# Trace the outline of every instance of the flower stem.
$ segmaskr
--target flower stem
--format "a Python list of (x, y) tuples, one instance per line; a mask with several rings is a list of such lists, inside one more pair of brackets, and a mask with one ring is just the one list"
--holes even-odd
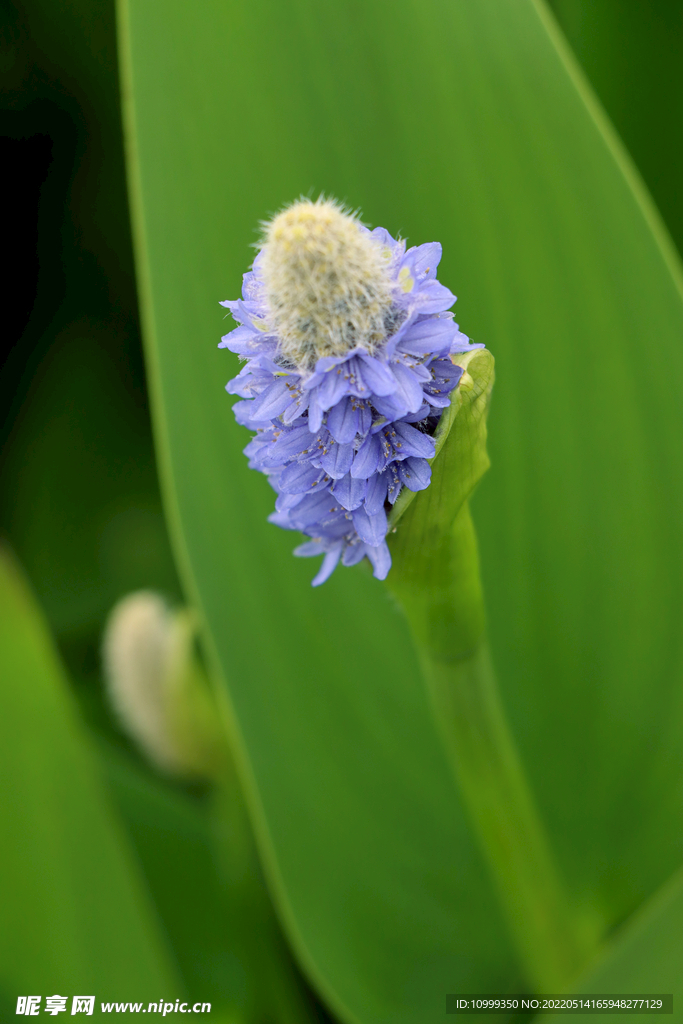
[(476, 538), (467, 502), (461, 506), (450, 531), (435, 529), (416, 502), (408, 509), (392, 545), (394, 568), (387, 581), (404, 607), (415, 637), (435, 716), (465, 805), (494, 880), (527, 981), (539, 992), (560, 992), (570, 982), (588, 957), (579, 922), (574, 918), (505, 717), (485, 639), (485, 619)]

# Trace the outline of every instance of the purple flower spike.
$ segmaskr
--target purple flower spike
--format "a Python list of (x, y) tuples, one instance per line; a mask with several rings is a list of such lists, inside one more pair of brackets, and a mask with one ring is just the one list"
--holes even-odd
[(392, 564), (386, 540), (387, 515), (403, 486), (415, 492), (429, 487), (436, 425), (463, 373), (451, 356), (476, 348), (459, 330), (449, 311), (456, 297), (435, 279), (442, 248), (436, 241), (408, 249), (381, 227), (370, 231), (333, 201), (319, 200), (294, 202), (270, 222), (251, 271), (244, 276), (242, 300), (222, 302), (240, 326), (222, 338), (220, 346), (238, 354), (247, 364), (225, 389), (241, 399), (233, 406), (237, 422), (257, 432), (245, 449), (251, 467), (265, 473), (278, 496), (270, 522), (312, 538), (294, 550), (299, 557), (324, 556), (314, 587), (326, 581), (339, 563), (348, 567), (367, 557), (377, 578), (384, 580)]

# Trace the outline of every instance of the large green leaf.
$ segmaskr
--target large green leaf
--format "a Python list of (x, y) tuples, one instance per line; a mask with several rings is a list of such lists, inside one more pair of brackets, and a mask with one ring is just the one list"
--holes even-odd
[(679, 857), (680, 639), (677, 616), (683, 594), (682, 306), (671, 250), (629, 164), (578, 78), (542, 8), (529, 0), (409, 0), (335, 3), (211, 0), (199, 5), (129, 1), (120, 7), (131, 184), (151, 382), (168, 508), (189, 592), (200, 605), (231, 695), (244, 772), (271, 881), (299, 955), (338, 1012), (348, 1018), (422, 1022), (442, 1014), (445, 991), (493, 989), (520, 984), (480, 857), (467, 831), (433, 728), (404, 624), (364, 570), (342, 570), (318, 592), (309, 590), (310, 565), (290, 558), (294, 539), (265, 524), (273, 494), (239, 454), (248, 436), (234, 424), (222, 386), (237, 362), (213, 348), (222, 327), (214, 302), (237, 293), (258, 219), (301, 192), (324, 190), (363, 208), (366, 217), (418, 242), (439, 238), (446, 244), (441, 279), (462, 293), (462, 326), (493, 349), (499, 380), (490, 425), (491, 470), (473, 504), (480, 535), (493, 650), (512, 723), (573, 897), (600, 928), (622, 918), (668, 875)]
[[(578, 994), (673, 994), (673, 1016), (666, 1018), (672, 1022), (683, 1020), (680, 983), (683, 954), (683, 875), (679, 870), (614, 937), (600, 958), (571, 990)], [(645, 1024), (661, 1020), (660, 1015), (643, 1013), (638, 1019)], [(632, 1015), (616, 1013), (609, 1018), (616, 1023), (632, 1019)], [(548, 1023), (561, 1019), (559, 1014), (542, 1018)]]
[(35, 605), (14, 564), (3, 550), (0, 554), (0, 773), (3, 779), (3, 827), (0, 840), (0, 864), (4, 889), (0, 905), (0, 986), (6, 1014), (14, 1014), (17, 996), (30, 994), (95, 995), (100, 1000), (152, 1000), (176, 998), (180, 991), (149, 898), (120, 826), (108, 804), (52, 643)]

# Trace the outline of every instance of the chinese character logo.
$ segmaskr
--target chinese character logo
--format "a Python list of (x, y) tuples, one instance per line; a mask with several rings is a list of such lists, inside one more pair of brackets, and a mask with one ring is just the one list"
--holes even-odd
[(88, 1015), (92, 1015), (94, 1007), (95, 997), (93, 996), (73, 996), (71, 1014), (73, 1015), (77, 1013), (85, 1013)]
[(18, 996), (16, 1014), (31, 1015), (38, 1015), (42, 996)]
[(58, 995), (54, 995), (46, 998), (46, 1003), (44, 1012), (48, 1013), (54, 1016), (59, 1013), (66, 1011), (67, 997), (63, 997)]

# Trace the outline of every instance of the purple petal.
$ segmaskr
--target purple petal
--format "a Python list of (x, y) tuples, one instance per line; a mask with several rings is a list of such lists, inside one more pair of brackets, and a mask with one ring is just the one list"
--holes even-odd
[(405, 399), (398, 390), (395, 394), (387, 396), (373, 398), (373, 404), (376, 409), (387, 421), (391, 421), (402, 418), (408, 411)]
[(311, 585), (315, 587), (320, 585), (327, 580), (337, 566), (342, 551), (343, 545), (341, 541), (325, 554), (321, 568), (313, 579)]
[(422, 385), (427, 382), (432, 382), (432, 374), (423, 361), (417, 360), (409, 355), (405, 355), (403, 358), (397, 361), (401, 363), (408, 368), (418, 382)]
[[(451, 402), (451, 398), (450, 393), (439, 393), (435, 394), (427, 393), (425, 397), (430, 405), (437, 409), (443, 409), (449, 406)], [(426, 413), (420, 419), (427, 415)], [(419, 421), (416, 418), (415, 422)]]
[(385, 228), (377, 227), (370, 232), (371, 236), (382, 244), (392, 250), (398, 250), (402, 251), (405, 246), (405, 242), (401, 242), (394, 239)]
[(267, 388), (259, 397), (255, 399), (250, 418), (254, 421), (267, 422), (281, 414), (292, 401), (292, 395), (286, 379), (279, 379)]
[(398, 385), (397, 390), (398, 394), (402, 397), (405, 403), (407, 411), (412, 412), (416, 412), (422, 404), (423, 400), (423, 393), (421, 384), (411, 370), (401, 363), (393, 363), (391, 368)]
[(259, 336), (257, 331), (249, 325), (240, 325), (221, 338), (218, 348), (227, 348), (231, 351), (241, 355), (245, 350), (248, 351), (252, 347), (254, 342)]
[(371, 390), (369, 386), (365, 381), (363, 374), (363, 365), (357, 353), (345, 363), (345, 373), (347, 381), (347, 389), (348, 393), (362, 399), (370, 396)]
[(291, 494), (309, 493), (314, 489), (319, 490), (319, 485), (325, 473), (306, 462), (295, 462), (286, 467), (281, 474), (279, 482), (279, 488), (282, 493)]
[(327, 421), (327, 427), (336, 441), (341, 444), (345, 444), (354, 440), (358, 431), (359, 419), (359, 414), (357, 403), (353, 403), (351, 398), (345, 397), (328, 412)]
[(360, 404), (359, 415), (358, 433), (362, 436), (366, 436), (372, 425), (372, 411), (370, 406), (367, 402), (363, 402)]
[(373, 574), (377, 579), (381, 580), (385, 579), (391, 567), (391, 556), (386, 541), (376, 547), (367, 547), (365, 552), (370, 561), (373, 566)]
[(334, 497), (326, 489), (318, 493), (305, 495), (302, 501), (297, 504), (294, 509), (289, 512), (290, 518), (295, 527), (302, 530), (310, 528), (321, 521), (324, 517), (328, 517), (334, 513), (337, 504)]
[(332, 487), (331, 492), (336, 500), (342, 507), (348, 511), (352, 511), (362, 505), (366, 494), (366, 481), (353, 478), (350, 474), (348, 474), (340, 480), (336, 481)]
[(381, 396), (393, 393), (396, 389), (396, 382), (388, 366), (376, 359), (368, 355), (360, 354), (357, 360), (363, 381), (374, 394)]
[(320, 457), (320, 463), (324, 470), (334, 479), (340, 479), (346, 475), (349, 471), (353, 462), (354, 452), (352, 444), (341, 445), (333, 443), (330, 449)]
[(360, 479), (368, 479), (377, 468), (381, 455), (381, 448), (379, 440), (376, 435), (368, 435), (356, 455), (350, 472), (353, 477)]
[(290, 513), (286, 510), (281, 512), (277, 511), (270, 514), (267, 518), (268, 522), (269, 522), (284, 529), (289, 529), (294, 530), (300, 528), (293, 524), (290, 518)]
[(447, 288), (434, 280), (428, 280), (414, 290), (416, 304), (422, 313), (436, 313), (444, 311), (450, 308), (456, 301), (456, 296)]
[(427, 279), (433, 279), (436, 275), (436, 269), (442, 257), (442, 247), (440, 243), (436, 242), (422, 244), (416, 247), (413, 257), (413, 265), (415, 272), (419, 275), (426, 275)]
[(316, 371), (305, 379), (302, 386), (304, 390), (311, 390), (319, 386), (323, 382), (324, 373)]
[(329, 541), (345, 540), (352, 526), (349, 514), (343, 510), (337, 507), (335, 511), (329, 513), (325, 518), (320, 519), (308, 528), (305, 532), (318, 538), (324, 542)]
[(368, 481), (364, 506), (366, 512), (371, 516), (378, 514), (383, 509), (387, 494), (389, 480), (389, 476), (388, 472), (374, 474)]
[(452, 354), (461, 353), (469, 350), (485, 348), (484, 343), (471, 343), (469, 338), (458, 330), (456, 335), (451, 344), (450, 353)]
[(386, 474), (391, 474), (387, 496), (390, 503), (394, 505), (402, 486), (395, 467), (399, 464), (394, 464), (386, 470)]
[(342, 367), (339, 366), (330, 370), (324, 374), (322, 382), (316, 389), (316, 401), (324, 412), (336, 404), (348, 391), (348, 382), (346, 378)]
[(317, 401), (317, 394), (314, 393), (310, 399), (309, 405), (308, 428), (311, 433), (317, 434), (321, 427), (324, 411)]
[(310, 443), (310, 434), (306, 426), (299, 426), (294, 428), (274, 432), (273, 439), (268, 442), (268, 457), (270, 466), (282, 465), (290, 459), (305, 453)]
[(419, 322), (410, 326), (403, 336), (397, 347), (401, 351), (416, 355), (421, 355), (441, 351), (450, 346), (455, 337), (459, 334), (456, 324), (451, 320), (445, 320), (435, 318)]
[(251, 368), (248, 366), (241, 370), (239, 374), (227, 382), (225, 389), (228, 394), (235, 394), (241, 397), (250, 398), (254, 397), (253, 390), (256, 383)]
[(242, 400), (233, 404), (232, 409), (236, 422), (241, 425), (254, 429), (258, 429), (255, 424), (252, 428), (251, 417), (251, 411), (254, 404), (254, 400)]
[(235, 302), (225, 302), (219, 303), (230, 309), (231, 314), (236, 321), (243, 324), (254, 324), (258, 330), (262, 333), (261, 329), (264, 325), (262, 317), (257, 314), (262, 311), (257, 304), (240, 299)]
[(319, 541), (310, 541), (300, 545), (294, 549), (293, 554), (298, 557), (313, 557), (324, 553), (325, 549)]
[(293, 401), (283, 412), (280, 417), (285, 424), (290, 424), (301, 416), (307, 409), (309, 402), (309, 397), (308, 393), (304, 392), (297, 394), (297, 389), (292, 391)]
[(387, 520), (386, 515), (383, 509), (370, 517), (362, 507), (352, 512), (352, 517), (354, 525), (359, 536), (365, 543), (371, 546), (376, 547), (383, 542), (387, 531)]
[(325, 356), (318, 359), (315, 366), (315, 375), (321, 379), (314, 382), (319, 383), (323, 376), (325, 374), (333, 368), (348, 361), (350, 357), (350, 352), (342, 356)]
[(421, 458), (410, 457), (404, 461), (398, 463), (397, 470), (399, 476), (403, 484), (411, 491), (418, 491), (428, 488), (431, 478), (431, 466), (425, 459)]
[(254, 436), (243, 450), (243, 453), (249, 457), (266, 450), (275, 443), (276, 435), (272, 427)]
[[(425, 458), (433, 458), (435, 453), (435, 443), (432, 437), (418, 430), (407, 423), (398, 422), (391, 425), (400, 440), (401, 452), (403, 458), (414, 456)], [(393, 444), (398, 447), (397, 441), (394, 437)]]
[[(404, 422), (413, 423), (417, 423), (424, 419), (429, 415), (433, 413), (429, 403), (426, 400), (417, 412), (408, 414), (401, 418)], [(448, 405), (450, 401), (450, 397), (444, 404)]]
[(453, 364), (449, 358), (438, 358), (431, 362), (429, 368), (434, 377), (434, 381), (435, 385), (442, 386), (442, 382), (447, 382), (450, 389), (457, 383), (464, 372), (463, 366)]
[(292, 509), (304, 499), (304, 495), (300, 494), (288, 494), (282, 493), (277, 496), (275, 504), (276, 511), (281, 512), (285, 512)]
[(352, 543), (346, 545), (342, 559), (342, 564), (346, 567), (353, 566), (362, 560), (366, 553), (366, 546), (361, 540), (356, 540)]

